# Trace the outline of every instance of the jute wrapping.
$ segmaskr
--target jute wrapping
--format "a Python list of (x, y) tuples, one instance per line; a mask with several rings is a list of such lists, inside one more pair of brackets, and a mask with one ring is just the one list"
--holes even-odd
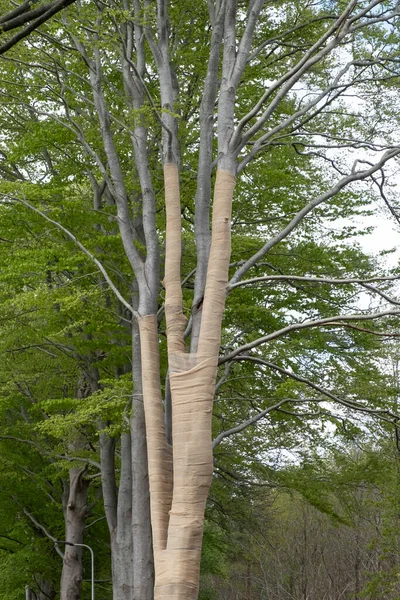
[(218, 170), (215, 187), (211, 245), (198, 349), (197, 354), (184, 354), (183, 332), (184, 326), (180, 280), (181, 247), (178, 172), (175, 165), (165, 165), (165, 171), (167, 218), (165, 301), (172, 408), (173, 474), (170, 449), (165, 439), (164, 419), (160, 386), (157, 320), (155, 315), (143, 316), (139, 321), (141, 345), (144, 402), (146, 421), (153, 538), (155, 565), (155, 600), (197, 600), (205, 505), (211, 481), (213, 465), (211, 440), (212, 410), (221, 333), (221, 324), (225, 301), (230, 255), (230, 225), (232, 200), (235, 178), (228, 172)]
[(170, 373), (170, 382), (173, 401), (173, 453), (174, 461), (173, 484), (173, 495), (168, 532), (167, 549), (160, 554), (156, 573), (155, 594), (156, 600), (197, 598), (205, 505), (212, 476), (211, 419), (217, 361), (212, 358), (207, 358), (189, 370)]
[(172, 455), (171, 450), (166, 441), (164, 423), (164, 417), (160, 385), (159, 358), (157, 318), (154, 314), (139, 319), (142, 367), (142, 380), (146, 427), (149, 479), (153, 545), (155, 557), (155, 566), (157, 570), (157, 552), (166, 547), (169, 516), (172, 494)]
[(222, 318), (225, 305), (231, 250), (230, 232), (231, 224), (232, 198), (236, 180), (229, 172), (218, 170), (215, 185), (212, 224), (212, 237), (207, 274), (203, 309), (198, 348), (199, 355), (218, 356), (220, 348)]
[(168, 353), (184, 352), (184, 340), (183, 336), (186, 325), (186, 320), (182, 308), (182, 291), (180, 278), (181, 266), (181, 215), (180, 208), (179, 175), (176, 164), (167, 163), (164, 167), (165, 197), (166, 209), (166, 242), (165, 275), (164, 283), (165, 287), (165, 308), (167, 332)]

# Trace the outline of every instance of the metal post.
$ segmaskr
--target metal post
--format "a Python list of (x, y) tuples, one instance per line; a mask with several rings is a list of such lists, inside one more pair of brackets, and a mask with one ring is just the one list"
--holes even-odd
[(94, 589), (94, 553), (91, 547), (85, 544), (73, 543), (72, 542), (56, 540), (55, 544), (59, 543), (71, 546), (77, 546), (86, 548), (90, 551), (91, 557), (91, 600), (95, 600)]

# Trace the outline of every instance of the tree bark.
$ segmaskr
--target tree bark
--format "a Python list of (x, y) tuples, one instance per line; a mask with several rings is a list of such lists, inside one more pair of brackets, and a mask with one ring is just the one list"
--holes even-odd
[(116, 440), (105, 433), (100, 433), (100, 452), (102, 479), (102, 485), (105, 513), (110, 534), (112, 570), (113, 600), (132, 600), (133, 577), (132, 564), (132, 540), (131, 523), (132, 519), (131, 486), (131, 441), (130, 434), (121, 434), (121, 468), (120, 483), (118, 491), (115, 476), (115, 452)]
[(39, 591), (37, 595), (37, 600), (50, 600), (54, 599), (57, 595), (52, 583), (50, 581), (46, 580), (43, 581), (41, 580), (38, 585), (39, 585)]
[[(169, 188), (177, 182), (171, 165), (165, 167), (167, 219), (166, 306), (172, 411), (173, 464), (172, 487), (170, 451), (166, 442), (160, 386), (157, 315), (146, 315), (139, 320), (141, 344), (143, 391), (146, 419), (152, 524), (155, 564), (155, 600), (197, 600), (199, 588), (199, 577), (205, 506), (212, 477), (213, 464), (211, 440), (211, 422), (217, 363), (220, 345), (221, 324), (225, 301), (230, 253), (230, 228), (231, 208), (235, 177), (226, 171), (218, 171), (215, 188), (211, 245), (203, 312), (197, 354), (187, 354), (183, 351), (182, 298), (177, 289), (179, 269), (176, 259), (176, 246), (180, 241), (176, 236), (179, 215), (176, 209), (178, 192)], [(172, 243), (175, 249), (170, 255), (168, 245)], [(168, 265), (169, 255), (174, 264)]]
[(117, 521), (116, 526), (111, 534), (111, 544), (113, 591), (113, 600), (131, 600), (135, 597), (134, 590), (134, 577), (132, 553), (133, 542), (131, 525), (132, 521), (132, 488), (131, 465), (131, 435), (128, 433), (124, 433), (121, 438), (121, 469), (120, 484), (118, 492), (117, 517)]
[(154, 578), (154, 568), (150, 513), (148, 464), (147, 457), (146, 429), (144, 411), (141, 366), (140, 344), (139, 333), (137, 323), (132, 324), (132, 353), (133, 361), (132, 368), (134, 387), (131, 423), (132, 489), (132, 534), (133, 566), (133, 591), (132, 600), (153, 600)]
[[(70, 479), (69, 494), (65, 514), (65, 527), (66, 541), (79, 544), (83, 543), (83, 535), (84, 531), (87, 506), (87, 495), (89, 482), (83, 478), (84, 471), (75, 468), (70, 470)], [(80, 600), (83, 575), (82, 554), (82, 547), (66, 545), (65, 548), (63, 566), (61, 579), (60, 600)]]

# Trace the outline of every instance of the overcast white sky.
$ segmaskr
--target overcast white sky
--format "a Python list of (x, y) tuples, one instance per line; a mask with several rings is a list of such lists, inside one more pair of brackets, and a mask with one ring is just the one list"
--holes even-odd
[(367, 226), (375, 226), (374, 232), (358, 238), (360, 244), (365, 251), (371, 254), (375, 254), (381, 251), (396, 248), (396, 252), (387, 256), (387, 260), (392, 267), (396, 266), (400, 259), (400, 232), (399, 227), (394, 224), (394, 219), (388, 215), (384, 216), (383, 211), (379, 211), (378, 215), (364, 218), (363, 221)]

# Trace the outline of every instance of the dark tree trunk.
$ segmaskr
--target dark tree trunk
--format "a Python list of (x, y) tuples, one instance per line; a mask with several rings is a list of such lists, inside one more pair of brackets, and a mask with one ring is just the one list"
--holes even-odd
[[(87, 507), (88, 482), (83, 477), (84, 471), (76, 468), (70, 470), (70, 479), (69, 494), (65, 514), (65, 523), (66, 541), (75, 544), (82, 544)], [(82, 555), (82, 548), (78, 546), (74, 546), (66, 545), (61, 579), (60, 600), (80, 600), (83, 576)]]

